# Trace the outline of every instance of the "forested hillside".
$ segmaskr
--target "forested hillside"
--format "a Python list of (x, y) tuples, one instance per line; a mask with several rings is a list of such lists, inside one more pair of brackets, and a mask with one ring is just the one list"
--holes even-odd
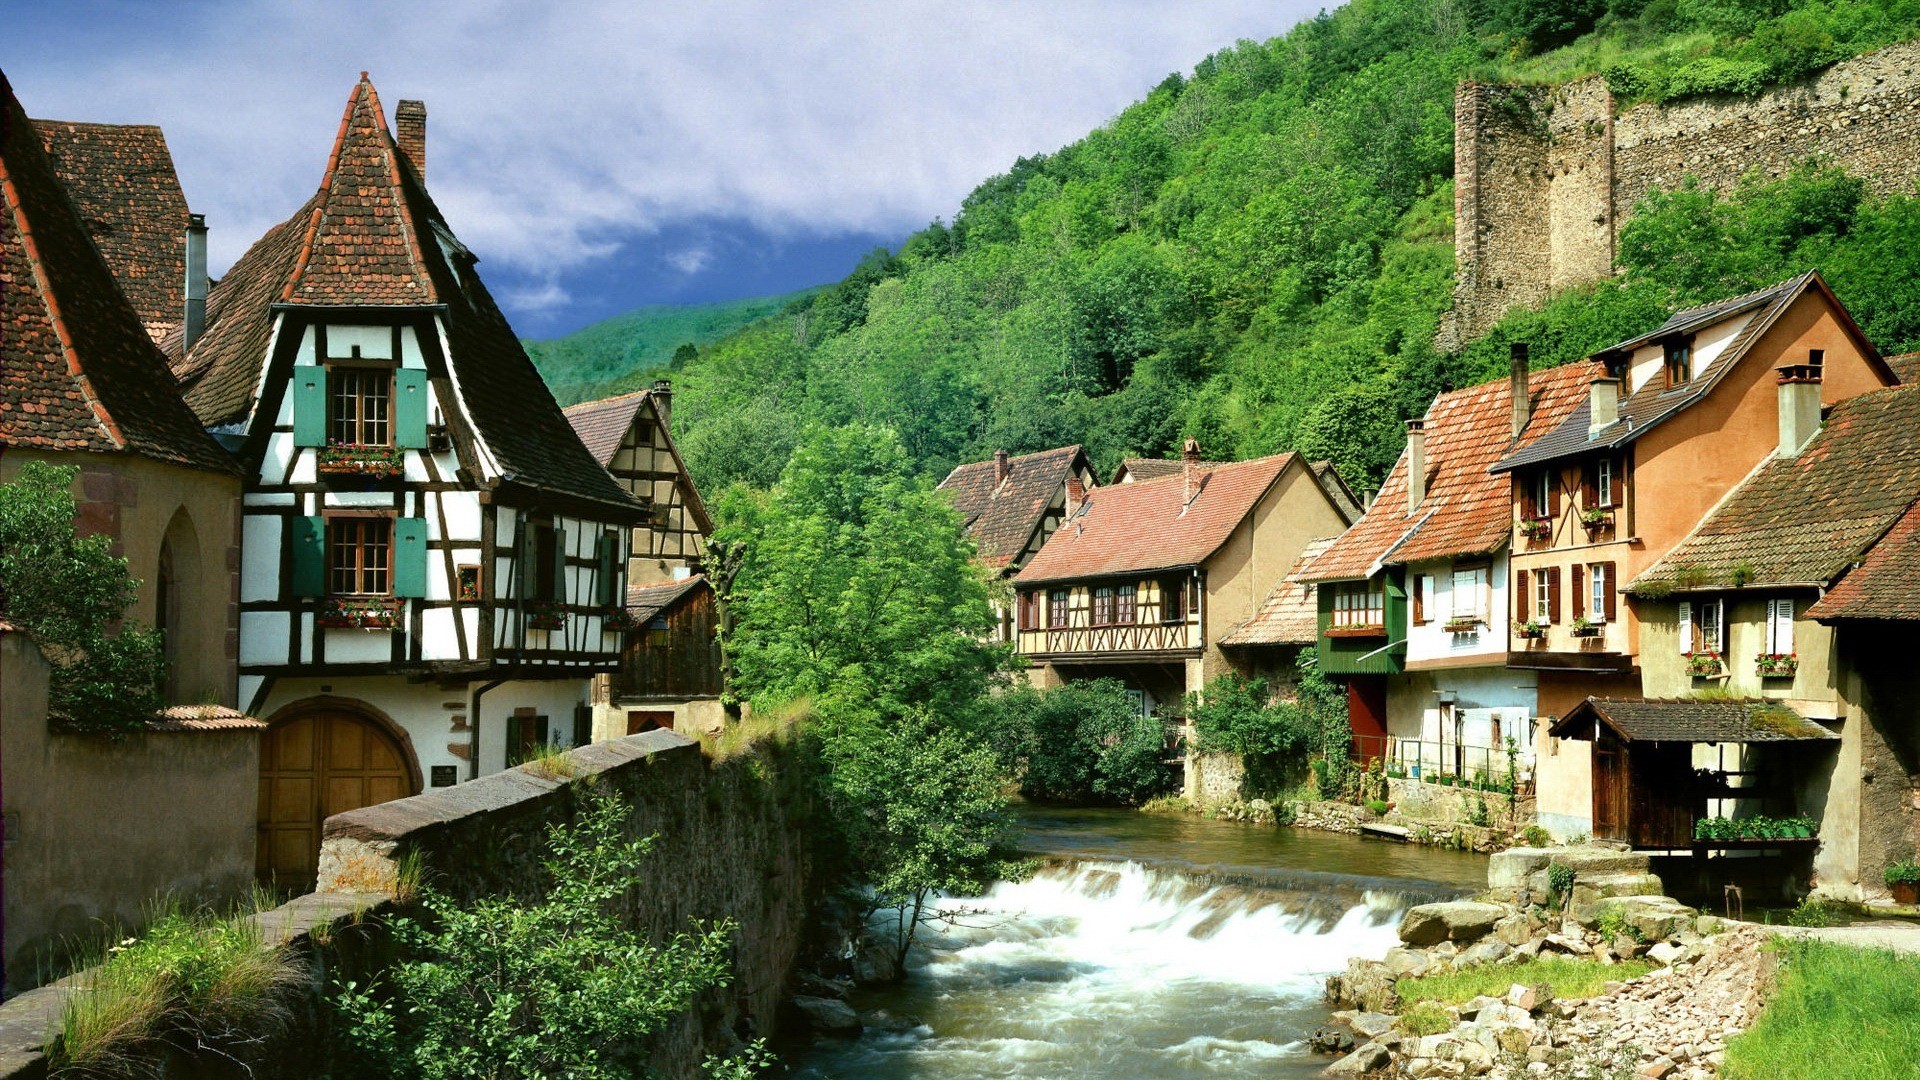
[(1508, 337), (1526, 335), (1541, 357), (1561, 361), (1645, 327), (1675, 306), (1820, 266), (1883, 347), (1904, 348), (1920, 340), (1911, 199), (1865, 200), (1857, 183), (1816, 170), (1723, 199), (1692, 191), (1663, 196), (1637, 216), (1622, 243), (1623, 279), (1514, 318), (1462, 355), (1438, 355), (1430, 344), (1452, 280), (1452, 91), (1459, 78), (1550, 81), (1601, 70), (1623, 100), (1750, 92), (1870, 48), (1920, 34), (1920, 0), (1481, 0), (1357, 0), (1266, 43), (1241, 42), (1166, 80), (1106, 126), (1054, 154), (1022, 160), (977, 188), (950, 219), (913, 234), (897, 252), (877, 251), (845, 280), (698, 350), (678, 377), (681, 444), (704, 486), (773, 481), (805, 423), (862, 420), (894, 425), (920, 469), (936, 476), (961, 460), (1081, 441), (1104, 470), (1125, 454), (1162, 455), (1192, 434), (1210, 457), (1242, 457), (1293, 448), (1332, 458), (1361, 486), (1375, 481), (1399, 451), (1402, 419), (1419, 413), (1433, 393), (1497, 371)]
[(782, 295), (693, 305), (648, 305), (553, 340), (523, 340), (523, 344), (561, 404), (566, 405), (648, 386), (656, 376), (671, 374), (693, 356), (681, 347), (707, 345), (746, 325), (784, 310), (789, 305), (807, 299), (815, 290), (804, 290)]

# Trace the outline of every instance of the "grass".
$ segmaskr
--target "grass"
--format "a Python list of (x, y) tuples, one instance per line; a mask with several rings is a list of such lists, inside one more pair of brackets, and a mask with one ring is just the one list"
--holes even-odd
[(520, 766), (536, 776), (550, 780), (570, 779), (578, 774), (579, 768), (570, 758), (568, 749), (553, 743), (542, 743)]
[(1730, 1041), (1722, 1074), (1731, 1080), (1790, 1077), (1801, 1080), (1875, 1080), (1912, 1077), (1920, 1057), (1920, 959), (1887, 951), (1858, 949), (1816, 941), (1786, 941), (1779, 944), (1783, 960), (1776, 992), (1752, 1029)]
[(1445, 1007), (1434, 1001), (1421, 1001), (1410, 1008), (1397, 1019), (1396, 1024), (1404, 1033), (1414, 1036), (1432, 1035), (1451, 1030), (1455, 1021)]
[(188, 911), (168, 900), (151, 909), (148, 930), (105, 949), (76, 979), (75, 990), (64, 1006), (53, 1075), (69, 1077), (139, 1075), (142, 1060), (164, 1042), (191, 1048), (253, 1039), (283, 1029), (293, 1020), (293, 993), (307, 975), (287, 948), (267, 945), (249, 910), (224, 918), (206, 910)]
[(1460, 1004), (1482, 995), (1502, 996), (1514, 985), (1548, 985), (1559, 999), (1592, 997), (1600, 993), (1607, 981), (1629, 981), (1659, 966), (1649, 961), (1627, 961), (1609, 965), (1591, 960), (1551, 957), (1507, 965), (1483, 965), (1438, 975), (1399, 979), (1394, 990), (1407, 1006), (1428, 1002)]
[(799, 728), (813, 718), (810, 700), (801, 699), (792, 702), (752, 708), (738, 721), (729, 721), (717, 736), (701, 735), (699, 740), (711, 761), (720, 762), (748, 753), (765, 741), (788, 742)]

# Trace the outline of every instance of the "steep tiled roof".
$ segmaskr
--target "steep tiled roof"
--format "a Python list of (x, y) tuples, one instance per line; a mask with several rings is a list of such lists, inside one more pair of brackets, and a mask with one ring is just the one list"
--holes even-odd
[(627, 592), (626, 609), (635, 622), (643, 624), (671, 607), (683, 597), (700, 589), (710, 588), (704, 575), (696, 574), (684, 579), (631, 587)]
[(980, 560), (992, 566), (1007, 566), (1024, 550), (1062, 485), (1070, 482), (1086, 461), (1081, 446), (1075, 445), (1009, 458), (1006, 481), (997, 480), (995, 460), (958, 465), (938, 486), (950, 495), (963, 517), (968, 534), (975, 540)]
[(1310, 463), (1312, 469), (1340, 513), (1349, 522), (1357, 521), (1363, 512), (1358, 498), (1338, 473), (1332, 461), (1323, 460)]
[(1135, 481), (1154, 479), (1182, 472), (1183, 462), (1177, 459), (1151, 458), (1126, 458), (1116, 469), (1113, 482), (1120, 482), (1123, 475)]
[(376, 92), (363, 73), (347, 104), (318, 192), (291, 219), (266, 233), (211, 291), (207, 330), (175, 370), (187, 386), (187, 400), (210, 428), (248, 419), (278, 304), (403, 307), (444, 304), (450, 367), (468, 413), (510, 485), (582, 498), (632, 511), (635, 503), (585, 450), (474, 269), (475, 258), (458, 243), (415, 171), (398, 152)]
[[(1511, 436), (1510, 380), (1504, 378), (1437, 395), (1425, 416), (1426, 494), (1416, 514), (1407, 513), (1407, 463), (1404, 450), (1377, 496), (1359, 520), (1303, 572), (1311, 581), (1350, 580), (1368, 577), (1379, 565), (1492, 552), (1503, 546), (1511, 533), (1511, 482), (1506, 476), (1489, 473), (1489, 466), (1516, 443)], [(1597, 367), (1583, 362), (1531, 373), (1528, 381), (1533, 404), (1520, 446), (1554, 428), (1581, 401)]]
[(1505, 471), (1594, 450), (1616, 448), (1636, 440), (1661, 423), (1704, 399), (1784, 311), (1810, 290), (1827, 297), (1844, 329), (1849, 331), (1871, 364), (1885, 365), (1816, 272), (1809, 271), (1767, 289), (1677, 313), (1655, 331), (1618, 343), (1593, 355), (1597, 358), (1624, 354), (1668, 336), (1687, 333), (1736, 317), (1745, 319), (1732, 339), (1697, 376), (1676, 387), (1648, 385), (1619, 399), (1619, 420), (1596, 432), (1590, 430), (1590, 411), (1584, 401), (1553, 431), (1495, 464), (1497, 470)]
[(1920, 503), (1916, 503), (1875, 543), (1859, 567), (1848, 573), (1805, 613), (1815, 620), (1885, 620), (1920, 621), (1920, 591), (1913, 588), (1914, 568), (1920, 565)]
[(1911, 352), (1892, 356), (1884, 357), (1885, 362), (1894, 373), (1901, 385), (1912, 385), (1920, 380), (1920, 352)]
[(1317, 638), (1317, 588), (1313, 583), (1299, 580), (1295, 576), (1330, 546), (1336, 538), (1328, 537), (1311, 541), (1304, 547), (1291, 572), (1267, 597), (1255, 614), (1220, 640), (1221, 646), (1288, 645), (1312, 644)]
[[(591, 456), (604, 467), (609, 466), (639, 412), (653, 403), (652, 391), (642, 390), (605, 399), (580, 403), (563, 409), (563, 414)], [(710, 533), (714, 525), (670, 431), (664, 431), (668, 448), (675, 463), (684, 504), (702, 529)], [(648, 410), (657, 418), (658, 408)]]
[(1573, 707), (1551, 727), (1552, 736), (1588, 735), (1595, 717), (1630, 741), (1704, 742), (1754, 743), (1838, 739), (1839, 735), (1804, 718), (1780, 702), (1757, 699), (1612, 699), (1591, 697)]
[(119, 287), (58, 178), (36, 132), (4, 79), (0, 79), (0, 444), (48, 450), (129, 451), (162, 461), (231, 474), (236, 468), (182, 402), (162, 356)]
[(1920, 496), (1920, 388), (1894, 388), (1856, 396), (1834, 406), (1825, 427), (1793, 458), (1769, 460), (1730, 494), (1686, 539), (1635, 578), (1628, 588), (1637, 592), (1647, 586), (1722, 587), (1740, 584), (1826, 584), (1862, 556)]
[(185, 238), (189, 209), (161, 128), (150, 125), (124, 125), (33, 120), (55, 171), (77, 207), (89, 234), (156, 344), (181, 323), (184, 309)]
[(1055, 532), (1016, 579), (1023, 584), (1190, 567), (1202, 563), (1224, 543), (1296, 457), (1290, 453), (1244, 462), (1215, 464), (1203, 474), (1197, 495), (1185, 507), (1185, 476), (1177, 475), (1139, 482), (1104, 486), (1088, 494), (1083, 511)]

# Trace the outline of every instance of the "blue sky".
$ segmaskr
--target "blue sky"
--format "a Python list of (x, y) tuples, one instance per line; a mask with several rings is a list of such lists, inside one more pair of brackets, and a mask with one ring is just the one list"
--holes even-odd
[(841, 278), (865, 252), (953, 212), (971, 187), (1025, 155), (1056, 149), (1111, 117), (1165, 76), (1240, 38), (1270, 38), (1322, 6), (1302, 0), (1112, 0), (1108, 2), (647, 2), (600, 0), (530, 4), (503, 0), (270, 3), (235, 0), (68, 0), (58, 3), (0, 0), (0, 63), (31, 116), (59, 119), (162, 124), (193, 208), (209, 216), (216, 274), (267, 228), (292, 213), (317, 184), (349, 90), (365, 68), (389, 109), (402, 97), (428, 103), (428, 183), (461, 239), (482, 257), (480, 270), (523, 336), (553, 336), (645, 303), (688, 303), (785, 291)]

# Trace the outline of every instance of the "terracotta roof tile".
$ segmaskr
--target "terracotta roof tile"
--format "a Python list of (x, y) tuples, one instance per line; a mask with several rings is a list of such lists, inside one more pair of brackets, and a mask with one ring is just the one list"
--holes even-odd
[(1781, 702), (1761, 699), (1614, 699), (1588, 698), (1571, 709), (1553, 725), (1551, 734), (1564, 738), (1568, 732), (1589, 731), (1595, 716), (1631, 741), (1751, 743), (1839, 739), (1837, 734), (1800, 716)]
[(1296, 457), (1291, 453), (1242, 462), (1215, 464), (1205, 471), (1197, 494), (1186, 507), (1186, 481), (1183, 475), (1102, 487), (1089, 493), (1081, 513), (1057, 530), (1016, 579), (1025, 584), (1197, 566), (1219, 549)]
[(643, 623), (652, 619), (675, 604), (682, 598), (700, 589), (711, 589), (704, 575), (697, 574), (681, 580), (648, 584), (629, 588), (626, 599), (626, 608), (630, 616), (637, 622)]
[(1750, 585), (1827, 583), (1851, 566), (1920, 496), (1920, 388), (1893, 388), (1860, 395), (1835, 405), (1824, 428), (1793, 458), (1768, 460), (1723, 500), (1688, 537), (1634, 579), (1628, 589), (1637, 592), (1649, 585), (1690, 588)]
[(162, 355), (118, 285), (9, 85), (0, 77), (0, 444), (46, 450), (127, 451), (175, 464), (232, 474), (236, 467), (183, 404)]
[(293, 217), (266, 233), (210, 292), (207, 330), (174, 369), (187, 387), (187, 400), (209, 428), (247, 421), (274, 324), (273, 305), (416, 306), (444, 304), (451, 372), (480, 436), (501, 466), (503, 483), (595, 501), (631, 514), (638, 506), (582, 445), (474, 269), (475, 259), (460, 244), (393, 140), (373, 87), (364, 75), (350, 96), (319, 190)]
[(1358, 498), (1337, 471), (1332, 460), (1311, 462), (1311, 467), (1344, 519), (1349, 522), (1357, 521), (1364, 512)]
[(184, 311), (185, 235), (190, 212), (162, 131), (157, 126), (86, 123), (33, 119), (55, 171), (77, 207), (89, 234), (156, 344), (181, 323)]
[(1123, 460), (1115, 472), (1114, 481), (1119, 483), (1124, 475), (1135, 481), (1151, 479), (1177, 474), (1181, 472), (1184, 463), (1179, 459), (1149, 458), (1129, 458)]
[(1313, 540), (1305, 546), (1290, 573), (1269, 595), (1252, 617), (1219, 640), (1221, 646), (1305, 645), (1314, 643), (1317, 638), (1318, 603), (1316, 585), (1294, 577), (1335, 542), (1336, 536)]
[(1920, 352), (1912, 352), (1884, 357), (1885, 362), (1894, 373), (1901, 385), (1912, 385), (1920, 380)]
[(1058, 492), (1087, 464), (1082, 448), (1076, 445), (1008, 458), (1008, 475), (1004, 482), (996, 480), (996, 463), (992, 460), (963, 464), (955, 468), (938, 487), (948, 493), (963, 517), (967, 533), (975, 541), (980, 559), (991, 566), (1007, 566), (1024, 551)]
[(268, 727), (265, 723), (229, 707), (216, 705), (177, 705), (163, 710), (146, 725), (150, 731), (259, 731)]
[(1920, 621), (1920, 591), (1913, 588), (1914, 568), (1920, 565), (1920, 503), (1914, 505), (1875, 543), (1859, 566), (1840, 579), (1805, 614), (1815, 620), (1881, 620)]
[[(609, 467), (625, 436), (640, 412), (645, 409), (656, 419), (659, 415), (651, 391), (643, 390), (604, 399), (580, 403), (563, 409), (563, 414), (589, 453), (604, 467)], [(669, 430), (665, 432), (668, 448), (676, 466), (683, 502), (699, 526), (707, 533), (713, 532), (714, 525), (702, 498)]]
[[(1407, 513), (1407, 463), (1404, 451), (1372, 503), (1358, 521), (1303, 572), (1311, 581), (1352, 580), (1368, 577), (1378, 565), (1495, 552), (1507, 542), (1511, 528), (1511, 481), (1504, 475), (1489, 473), (1489, 467), (1512, 448), (1509, 379), (1503, 378), (1436, 396), (1425, 417), (1426, 494), (1416, 514)], [(1551, 430), (1584, 398), (1597, 367), (1586, 362), (1532, 372), (1528, 384), (1534, 403), (1519, 446)]]

